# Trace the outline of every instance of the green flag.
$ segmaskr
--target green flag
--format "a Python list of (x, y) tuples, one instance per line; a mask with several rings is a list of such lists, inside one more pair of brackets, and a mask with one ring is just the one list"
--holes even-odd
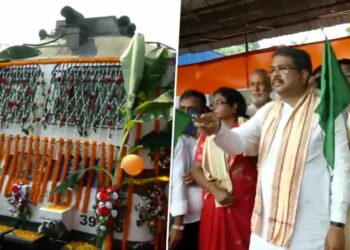
[(174, 148), (176, 144), (179, 137), (181, 136), (192, 119), (190, 115), (177, 109), (176, 108), (175, 114), (174, 121), (175, 119), (174, 126), (174, 130), (173, 143)]
[(326, 38), (324, 47), (322, 68), (321, 81), (321, 91), (320, 102), (315, 112), (320, 115), (320, 125), (325, 132), (324, 151), (324, 155), (328, 164), (332, 169), (334, 167), (335, 153), (335, 120), (339, 114), (343, 112), (350, 103), (350, 87), (347, 82), (346, 78), (341, 69), (338, 63), (333, 50), (328, 39)]

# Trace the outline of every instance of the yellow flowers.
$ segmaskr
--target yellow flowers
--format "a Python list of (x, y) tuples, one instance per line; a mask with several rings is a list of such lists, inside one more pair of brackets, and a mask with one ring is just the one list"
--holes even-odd
[(17, 229), (10, 233), (11, 234), (12, 234), (19, 238), (21, 238), (28, 241), (34, 241), (42, 236), (43, 235), (39, 234), (36, 232), (25, 230)]
[(10, 226), (2, 225), (0, 223), (0, 234), (11, 230), (12, 229), (14, 228)]
[(75, 241), (71, 242), (65, 245), (65, 248), (68, 250), (97, 250), (99, 249), (95, 246), (91, 244), (84, 242), (76, 241), (74, 242)]
[(64, 205), (49, 204), (44, 207), (50, 210), (61, 211), (66, 209), (70, 206)]

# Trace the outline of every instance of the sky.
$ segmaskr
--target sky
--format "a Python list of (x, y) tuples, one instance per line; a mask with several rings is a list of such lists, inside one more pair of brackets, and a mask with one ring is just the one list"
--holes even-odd
[(143, 34), (146, 41), (163, 43), (177, 50), (178, 48), (178, 42), (180, 11), (181, 0), (84, 0), (5, 0), (0, 3), (1, 10), (0, 21), (0, 44), (13, 45), (20, 45), (26, 43), (41, 43), (38, 34), (40, 29), (44, 29), (50, 34), (54, 29), (56, 25), (56, 20), (64, 20), (60, 13), (61, 9), (68, 4), (86, 17), (109, 16), (114, 16), (118, 17), (127, 15), (136, 26), (136, 32)]

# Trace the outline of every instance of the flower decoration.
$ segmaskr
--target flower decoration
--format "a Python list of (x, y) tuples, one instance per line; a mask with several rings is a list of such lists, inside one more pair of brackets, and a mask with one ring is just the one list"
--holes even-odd
[(10, 202), (10, 207), (7, 209), (11, 212), (12, 216), (16, 215), (17, 217), (21, 219), (22, 224), (23, 224), (28, 220), (30, 219), (32, 214), (31, 211), (29, 197), (30, 186), (29, 185), (19, 184), (15, 183), (12, 187), (12, 191), (11, 195), (8, 199), (9, 204)]
[(155, 235), (155, 221), (160, 220), (166, 220), (166, 213), (163, 209), (163, 205), (166, 201), (165, 195), (161, 188), (156, 185), (154, 185), (153, 189), (147, 191), (147, 195), (142, 197), (143, 204), (139, 203), (139, 204), (135, 206), (135, 210), (139, 212), (139, 218), (136, 222), (139, 227), (147, 224), (151, 234)]
[(122, 205), (121, 199), (120, 195), (114, 187), (101, 187), (98, 192), (96, 196), (96, 203), (94, 207), (97, 218), (97, 246), (101, 246), (105, 237), (107, 233), (113, 233), (114, 229), (118, 222), (119, 212)]
[(67, 244), (62, 248), (65, 250), (97, 250), (99, 249), (95, 246), (86, 242), (78, 241), (74, 241)]

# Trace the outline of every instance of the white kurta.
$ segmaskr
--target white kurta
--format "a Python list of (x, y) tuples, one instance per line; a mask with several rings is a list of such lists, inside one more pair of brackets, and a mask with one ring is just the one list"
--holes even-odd
[[(345, 126), (343, 118), (340, 115), (335, 121), (336, 126), (335, 130), (336, 136), (335, 142), (336, 146), (335, 161), (335, 168), (332, 172), (327, 168), (327, 164), (323, 154), (324, 135), (319, 124), (319, 118), (316, 114), (314, 121), (312, 132), (308, 149), (306, 164), (301, 184), (297, 214), (294, 230), (289, 249), (294, 250), (323, 250), (326, 234), (329, 227), (330, 220), (337, 222), (346, 223), (346, 215), (349, 204), (350, 192), (350, 155), (347, 143)], [(285, 125), (293, 110), (288, 104), (284, 104), (280, 120), (273, 140), (265, 162), (262, 162), (259, 171), (261, 171), (261, 182), (257, 185), (261, 185), (263, 212), (263, 222), (262, 235), (259, 236), (252, 233), (250, 250), (281, 250), (284, 249), (273, 245), (267, 242), (268, 223), (270, 211), (272, 185), (276, 162), (282, 140), (282, 136)], [(230, 130), (223, 125), (219, 132), (215, 138), (216, 143), (227, 152), (234, 153), (244, 153), (250, 155), (257, 155), (258, 148), (264, 116), (273, 103), (269, 103), (259, 110), (253, 118), (238, 128)]]
[(200, 220), (201, 211), (202, 207), (202, 189), (199, 185), (195, 184), (187, 185), (184, 182), (184, 175), (192, 170), (194, 159), (194, 155), (196, 147), (197, 141), (191, 137), (180, 136), (178, 140), (174, 152), (171, 177), (171, 194), (170, 211), (172, 216), (184, 215), (184, 223), (186, 224), (196, 222)]

